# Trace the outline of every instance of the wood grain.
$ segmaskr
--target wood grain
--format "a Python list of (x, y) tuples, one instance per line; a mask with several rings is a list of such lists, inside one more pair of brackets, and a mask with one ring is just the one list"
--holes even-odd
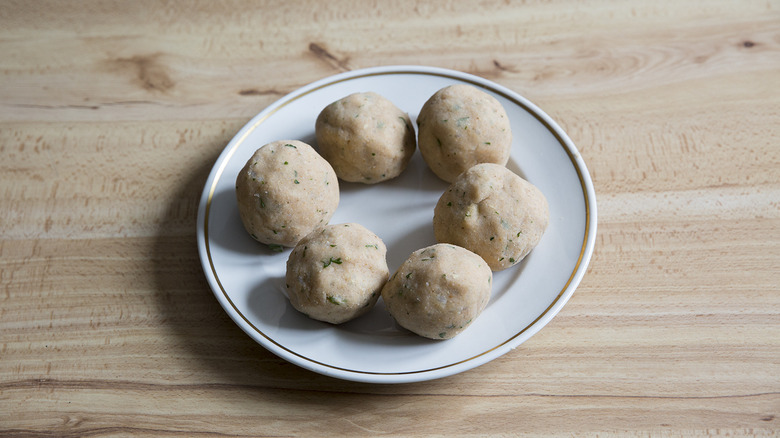
[[(3, 1), (0, 9), (0, 436), (778, 436), (780, 431), (780, 5), (772, 1), (646, 2), (587, 1), (326, 2), (84, 2)], [(597, 246), (588, 274), (566, 307), (547, 327), (514, 351), (477, 369), (444, 379), (414, 384), (374, 385), (334, 380), (300, 369), (263, 350), (235, 326), (214, 300), (200, 268), (194, 235), (197, 204), (207, 175), (221, 149), (246, 121), (281, 96), (305, 84), (342, 71), (391, 64), (425, 64), (461, 70), (487, 77), (528, 97), (561, 124), (582, 152), (596, 186), (599, 218)]]

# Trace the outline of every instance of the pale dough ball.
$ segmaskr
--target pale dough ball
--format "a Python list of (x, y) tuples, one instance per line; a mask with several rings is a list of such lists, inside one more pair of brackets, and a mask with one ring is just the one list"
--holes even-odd
[(460, 174), (474, 165), (484, 163), (506, 164), (510, 154), (512, 136), (509, 118), (505, 110), (499, 101), (487, 93), (469, 85), (457, 84), (441, 89), (431, 96), (421, 109), (417, 122), (419, 126), (418, 143), (423, 158), (434, 173), (444, 181), (451, 182)]
[(421, 336), (433, 339), (448, 339), (454, 337), (468, 327), (482, 312), (490, 299), (492, 284), (492, 272), (484, 260), (477, 255), (463, 248), (447, 244), (437, 244), (416, 251), (402, 264), (382, 290), (382, 295), (386, 308), (399, 325)]
[(318, 228), (326, 226), (339, 204), (339, 189), (337, 177), (330, 165), (308, 144), (294, 140), (283, 140), (266, 144), (257, 150), (239, 173), (236, 180), (236, 194), (240, 216), (245, 228), (255, 240), (270, 245), (293, 246), (303, 237)]
[(500, 271), (518, 263), (538, 244), (549, 222), (548, 202), (540, 190), (502, 165), (484, 163), (473, 167), (459, 176), (441, 196), (434, 210), (433, 226), (437, 241), (459, 245), (480, 255), (488, 264), (493, 271)]
[(372, 184), (395, 178), (405, 170), (416, 148), (415, 134), (409, 116), (398, 108), (389, 100), (374, 92), (352, 94), (330, 104), (323, 109), (316, 120), (315, 128), (318, 150), (333, 167), (338, 177), (346, 181)]
[(359, 224), (345, 224), (329, 225), (306, 236), (293, 249), (287, 261), (286, 286), (289, 300), (293, 307), (311, 318), (335, 324), (343, 323), (366, 313), (375, 305), (389, 276), (389, 272), (386, 260), (386, 246), (378, 236)]

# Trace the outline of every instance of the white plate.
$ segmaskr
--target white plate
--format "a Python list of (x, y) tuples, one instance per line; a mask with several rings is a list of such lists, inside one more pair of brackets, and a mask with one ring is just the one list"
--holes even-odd
[[(220, 304), (234, 321), (259, 344), (281, 357), (304, 368), (333, 377), (363, 382), (394, 383), (428, 380), (459, 373), (499, 357), (531, 337), (557, 314), (572, 294), (584, 274), (593, 250), (596, 231), (596, 203), (592, 182), (579, 152), (561, 128), (540, 109), (513, 91), (482, 78), (460, 72), (436, 68), (413, 66), (389, 66), (353, 71), (320, 80), (291, 93), (265, 109), (240, 130), (217, 159), (205, 186), (198, 211), (197, 234), (200, 256), (206, 276)], [(241, 225), (234, 193), (235, 176), (256, 149), (271, 141), (296, 138), (316, 147), (314, 132), (315, 118), (326, 105), (355, 91), (375, 91), (391, 100), (415, 121), (421, 106), (436, 90), (455, 83), (473, 84), (498, 98), (509, 114), (514, 139), (508, 167), (537, 186), (548, 198), (551, 222), (538, 247), (516, 267), (494, 274), (493, 296), (485, 311), (467, 330), (449, 341), (427, 340), (397, 327), (380, 302), (369, 314), (340, 326), (313, 321), (292, 308), (284, 294), (285, 265), (290, 249), (276, 254), (251, 239)], [(358, 222), (378, 234), (388, 246), (388, 263), (391, 273), (415, 250), (435, 243), (432, 227), (433, 207), (448, 185), (434, 176), (417, 151), (410, 165), (399, 178), (372, 186), (340, 181), (341, 201), (330, 223)]]

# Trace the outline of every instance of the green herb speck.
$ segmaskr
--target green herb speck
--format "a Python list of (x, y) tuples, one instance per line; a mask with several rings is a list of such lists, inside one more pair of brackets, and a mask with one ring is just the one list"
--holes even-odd
[(289, 147), (296, 148), (297, 150), (297, 146), (290, 144), (285, 144), (286, 147)]
[(332, 256), (329, 260), (325, 261), (323, 261), (323, 268), (325, 268), (329, 266), (333, 263), (338, 264), (342, 264), (342, 261), (340, 257), (339, 258), (335, 258), (335, 260)]
[(346, 300), (340, 297), (336, 297), (329, 295), (328, 294), (327, 299), (328, 301), (333, 304), (338, 305), (344, 304), (346, 301)]
[(271, 251), (277, 252), (281, 252), (283, 251), (283, 247), (281, 245), (275, 244), (269, 244), (268, 247)]

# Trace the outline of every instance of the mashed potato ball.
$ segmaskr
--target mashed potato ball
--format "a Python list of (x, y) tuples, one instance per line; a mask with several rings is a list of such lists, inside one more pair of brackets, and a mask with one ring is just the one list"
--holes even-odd
[(359, 224), (350, 223), (346, 224), (329, 225), (306, 236), (293, 249), (287, 261), (286, 284), (288, 298), (295, 309), (314, 319), (335, 324), (343, 323), (366, 313), (374, 306), (389, 275), (386, 259), (386, 246), (378, 236)]
[(255, 240), (270, 245), (293, 246), (303, 237), (318, 228), (326, 226), (339, 204), (339, 189), (337, 177), (331, 166), (308, 144), (294, 140), (283, 140), (266, 144), (257, 150), (239, 173), (236, 180), (236, 194), (240, 216), (245, 228)]
[(507, 163), (510, 153), (512, 136), (509, 118), (501, 103), (491, 95), (472, 86), (463, 84), (456, 84), (441, 89), (431, 96), (421, 109), (418, 119), (419, 130), (418, 137), (419, 148), (424, 159), (433, 172), (444, 181), (451, 182), (460, 174), (474, 165), (481, 163), (493, 163), (503, 165)]
[(519, 263), (540, 241), (549, 221), (548, 203), (540, 190), (502, 165), (486, 163), (474, 166), (459, 176), (441, 196), (434, 210), (433, 226), (437, 241), (462, 246), (480, 255), (494, 271), (499, 271)]
[(416, 148), (416, 139), (409, 116), (398, 108), (389, 100), (374, 92), (353, 93), (323, 108), (316, 121), (315, 128), (318, 150), (333, 167), (339, 178), (346, 181), (373, 184), (397, 177), (407, 166)]
[(446, 244), (437, 244), (416, 251), (402, 264), (382, 290), (382, 295), (386, 308), (399, 325), (421, 336), (433, 339), (449, 339), (462, 332), (479, 316), (489, 302), (492, 286), (492, 272), (484, 260), (472, 252), (457, 246)]

